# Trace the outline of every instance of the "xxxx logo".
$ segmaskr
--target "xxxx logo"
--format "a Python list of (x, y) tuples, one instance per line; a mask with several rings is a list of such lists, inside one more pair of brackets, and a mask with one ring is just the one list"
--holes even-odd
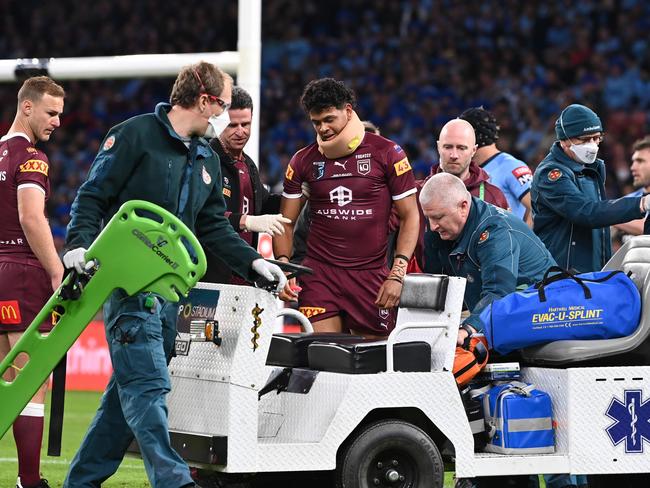
[(305, 315), (308, 318), (324, 313), (327, 309), (320, 307), (299, 307), (299, 311)]
[(47, 176), (49, 171), (49, 166), (45, 161), (34, 159), (30, 159), (24, 163), (19, 166), (19, 172), (36, 172), (41, 173)]

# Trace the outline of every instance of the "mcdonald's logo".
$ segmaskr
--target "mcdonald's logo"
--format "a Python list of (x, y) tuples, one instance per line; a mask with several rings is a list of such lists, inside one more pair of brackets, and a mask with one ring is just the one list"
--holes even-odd
[(21, 319), (20, 308), (17, 300), (13, 300), (9, 301), (0, 301), (0, 324), (5, 324), (9, 325), (14, 324), (21, 324)]

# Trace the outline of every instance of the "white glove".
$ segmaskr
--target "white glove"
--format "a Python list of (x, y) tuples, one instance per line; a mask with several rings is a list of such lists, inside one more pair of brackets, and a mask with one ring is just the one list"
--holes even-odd
[(68, 269), (75, 268), (78, 273), (83, 273), (86, 266), (86, 262), (85, 255), (87, 251), (84, 247), (80, 247), (71, 250), (64, 254), (63, 259), (64, 268)]
[(285, 286), (287, 282), (287, 279), (283, 271), (276, 265), (267, 261), (262, 258), (258, 258), (253, 261), (251, 265), (252, 269), (257, 273), (269, 281), (278, 281), (276, 291), (280, 292)]
[(643, 196), (641, 202), (641, 211), (647, 214), (650, 212), (650, 194)]
[(291, 223), (291, 220), (284, 217), (280, 214), (267, 214), (265, 215), (247, 215), (244, 224), (245, 230), (252, 232), (265, 232), (274, 235), (282, 235), (284, 232), (284, 228), (283, 223)]

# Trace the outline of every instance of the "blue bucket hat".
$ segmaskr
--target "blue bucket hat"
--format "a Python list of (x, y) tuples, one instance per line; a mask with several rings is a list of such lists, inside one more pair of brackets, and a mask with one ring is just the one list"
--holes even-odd
[(555, 124), (555, 131), (558, 140), (563, 140), (584, 135), (603, 131), (601, 120), (596, 113), (586, 106), (578, 104), (571, 104), (564, 109), (561, 113)]

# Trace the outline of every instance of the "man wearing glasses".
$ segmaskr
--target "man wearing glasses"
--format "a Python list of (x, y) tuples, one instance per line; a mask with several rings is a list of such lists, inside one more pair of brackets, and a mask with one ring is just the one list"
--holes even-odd
[(605, 166), (603, 160), (597, 158), (599, 146), (603, 139), (603, 129), (600, 118), (588, 107), (573, 103), (564, 109), (555, 123), (555, 131), (558, 140), (552, 145), (550, 152), (535, 171), (531, 191), (534, 225), (533, 230), (541, 239), (561, 267), (586, 272), (600, 270), (611, 256), (610, 225), (626, 222), (643, 217), (650, 208), (648, 197), (635, 197), (607, 200), (605, 194)]
[[(150, 201), (175, 214), (195, 233), (205, 248), (218, 255), (241, 277), (251, 280), (258, 274), (284, 287), (286, 279), (279, 267), (267, 262), (251, 247), (239, 237), (224, 215), (225, 208), (219, 160), (205, 139), (217, 137), (228, 123), (227, 112), (230, 104), (232, 80), (214, 65), (201, 62), (183, 68), (175, 81), (170, 98), (171, 104), (159, 103), (153, 113), (136, 116), (112, 128), (107, 135), (73, 204), (66, 239), (65, 267), (84, 272), (86, 250), (99, 233), (102, 222), (107, 222), (125, 201), (135, 199)], [(155, 488), (196, 487), (185, 461), (171, 447), (168, 431), (166, 397), (170, 389), (170, 379), (166, 364), (171, 357), (176, 333), (177, 305), (149, 293), (129, 297), (118, 288), (104, 306), (104, 322), (114, 371), (103, 397), (98, 411), (70, 467), (64, 484), (65, 488), (89, 488), (99, 486), (118, 469), (127, 448), (135, 437), (139, 445), (150, 484)]]

